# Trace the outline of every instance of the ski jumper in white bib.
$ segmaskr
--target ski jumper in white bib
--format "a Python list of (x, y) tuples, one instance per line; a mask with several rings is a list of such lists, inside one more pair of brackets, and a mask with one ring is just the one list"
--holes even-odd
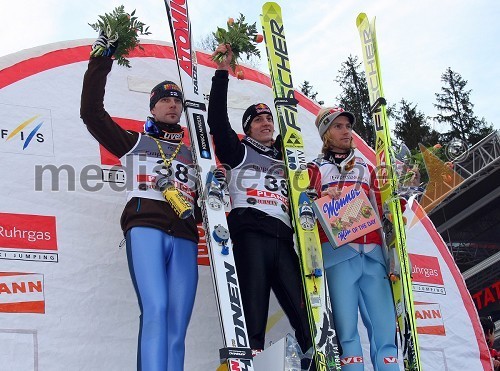
[[(325, 270), (338, 339), (341, 346), (341, 359), (342, 371), (364, 371), (363, 355), (358, 330), (358, 308), (369, 336), (371, 360), (375, 370), (400, 370), (397, 363), (396, 328), (396, 318), (389, 280), (387, 275), (385, 258), (382, 249), (382, 241), (378, 231), (374, 231), (336, 249), (330, 244), (320, 225), (320, 232)], [(309, 173), (312, 187), (320, 194), (329, 187), (346, 186), (357, 186), (369, 196), (370, 190), (374, 188), (372, 180), (372, 168), (361, 158), (356, 158), (352, 169), (342, 175), (334, 159), (335, 155), (331, 154), (309, 163)]]

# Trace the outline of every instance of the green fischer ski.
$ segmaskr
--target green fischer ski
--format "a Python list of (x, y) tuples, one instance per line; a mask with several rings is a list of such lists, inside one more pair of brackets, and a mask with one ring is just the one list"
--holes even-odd
[(263, 4), (261, 20), (266, 47), (280, 133), (283, 139), (283, 152), (288, 178), (289, 197), (293, 223), (297, 240), (304, 287), (315, 351), (315, 360), (318, 371), (335, 370), (340, 370), (340, 358), (334, 328), (330, 304), (326, 294), (326, 280), (323, 274), (323, 265), (320, 241), (314, 216), (309, 199), (304, 192), (309, 186), (309, 178), (301, 130), (298, 124), (297, 103), (294, 92), (280, 6), (272, 2)]
[(375, 25), (375, 20), (370, 24), (366, 14), (360, 13), (356, 21), (361, 40), (372, 115), (376, 136), (376, 143), (375, 147), (377, 167), (377, 176), (383, 208), (390, 213), (392, 222), (385, 222), (386, 241), (389, 257), (394, 256), (394, 260), (391, 262), (389, 275), (392, 283), (392, 289), (403, 352), (405, 370), (421, 370), (421, 367), (412, 289), (411, 269), (407, 249), (405, 227), (399, 198), (397, 194), (398, 183), (396, 171), (393, 166), (394, 156), (391, 145), (390, 130), (386, 110), (386, 101), (383, 94), (381, 74), (376, 38)]

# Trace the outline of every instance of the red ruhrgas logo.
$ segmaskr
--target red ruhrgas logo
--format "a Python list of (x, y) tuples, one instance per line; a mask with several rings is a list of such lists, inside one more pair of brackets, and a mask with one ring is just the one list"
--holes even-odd
[(25, 249), (34, 250), (57, 250), (56, 225), (56, 218), (53, 216), (34, 215), (22, 214), (0, 213), (0, 247), (7, 248)]
[(445, 336), (445, 328), (443, 319), (439, 304), (435, 303), (415, 302), (415, 315), (417, 323), (417, 330), (418, 334), (434, 335)]
[(45, 313), (44, 283), (42, 274), (30, 273), (16, 273), (0, 272), (0, 313)]
[(437, 285), (444, 285), (442, 274), (440, 269), (439, 262), (437, 257), (428, 256), (413, 254), (408, 254), (411, 261), (412, 269), (412, 279), (414, 283), (423, 283)]
[(343, 358), (340, 360), (341, 364), (341, 366), (358, 363), (363, 363), (363, 357), (356, 356), (354, 357), (347, 357)]

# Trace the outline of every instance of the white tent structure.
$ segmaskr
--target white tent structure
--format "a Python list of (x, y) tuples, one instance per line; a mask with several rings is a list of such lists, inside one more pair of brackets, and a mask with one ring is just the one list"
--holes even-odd
[[(122, 174), (111, 158), (88, 133), (79, 116), (80, 91), (92, 40), (77, 40), (38, 47), (0, 58), (0, 300), (0, 370), (30, 371), (49, 370), (131, 371), (135, 369), (139, 310), (129, 274), (118, 221), (125, 201)], [(476, 311), (461, 275), (445, 245), (426, 216), (407, 232), (411, 255), (423, 370), (491, 370), (488, 352)], [(108, 78), (105, 102), (106, 109), (119, 123), (127, 127), (140, 129), (148, 113), (149, 90), (154, 84), (167, 78), (175, 81), (177, 74), (171, 45), (148, 41), (130, 57), (132, 69), (115, 66)], [(200, 279), (195, 307), (186, 344), (186, 370), (215, 370), (218, 364), (218, 350), (222, 344), (205, 244), (201, 240), (199, 252)], [(272, 106), (273, 99), (268, 76), (247, 67), (244, 82), (231, 78), (229, 96), (229, 117), (236, 131), (241, 132), (241, 115), (248, 105), (260, 101)], [(299, 115), (309, 160), (317, 155), (321, 145), (313, 122), (319, 106), (298, 93)], [(269, 341), (277, 341), (290, 329), (279, 307), (273, 302), (269, 315)], [(198, 52), (199, 75), (204, 91), (208, 95), (214, 66), (206, 53)], [(373, 153), (362, 140), (357, 140), (358, 149), (366, 159), (373, 161)], [(408, 220), (421, 211), (416, 204), (407, 214)]]

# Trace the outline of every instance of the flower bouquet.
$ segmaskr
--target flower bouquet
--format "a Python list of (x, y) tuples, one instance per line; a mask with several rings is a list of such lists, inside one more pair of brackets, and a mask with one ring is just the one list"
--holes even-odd
[[(217, 31), (213, 33), (216, 40), (219, 44), (230, 44), (233, 54), (230, 64), (232, 70), (239, 79), (244, 79), (243, 71), (238, 65), (238, 59), (241, 59), (241, 54), (246, 54), (247, 59), (254, 55), (260, 58), (260, 51), (256, 48), (256, 44), (263, 41), (263, 36), (257, 33), (256, 22), (251, 25), (247, 23), (246, 24), (244, 15), (240, 13), (240, 17), (236, 21), (232, 18), (229, 18), (227, 22), (227, 30), (217, 26)], [(213, 58), (214, 61), (221, 61), (224, 57), (224, 53), (218, 53)]]
[[(137, 46), (142, 49), (139, 43), (138, 35), (147, 35), (151, 34), (148, 30), (149, 28), (135, 16), (135, 10), (129, 14), (125, 12), (123, 4), (113, 10), (112, 13), (107, 13), (99, 16), (99, 20), (95, 23), (89, 25), (95, 30), (106, 37), (108, 46), (117, 47), (113, 54), (119, 65), (122, 65), (130, 68), (130, 63), (125, 57)], [(101, 47), (93, 50), (91, 56), (101, 56), (107, 48)]]

